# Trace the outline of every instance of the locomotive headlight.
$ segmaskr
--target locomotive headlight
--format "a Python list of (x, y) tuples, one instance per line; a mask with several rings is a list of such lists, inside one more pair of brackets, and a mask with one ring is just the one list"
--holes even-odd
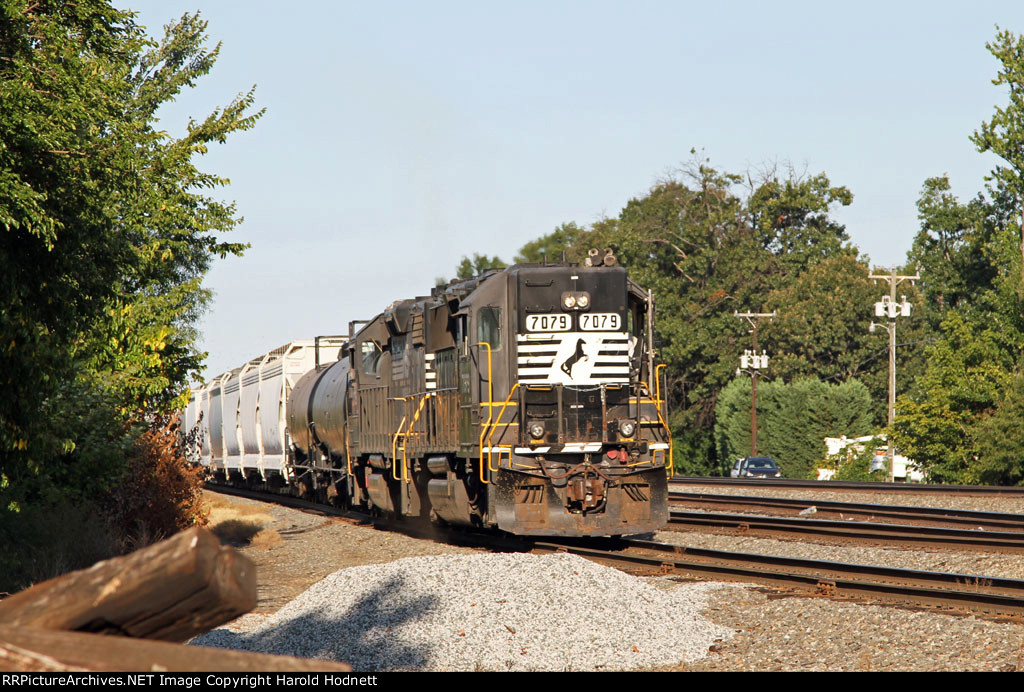
[(529, 424), (528, 429), (532, 439), (539, 439), (543, 438), (545, 432), (545, 428), (543, 423), (538, 422), (534, 422)]
[(635, 422), (631, 420), (621, 420), (618, 424), (619, 430), (622, 436), (627, 438), (632, 437), (636, 430)]
[(591, 303), (591, 298), (588, 292), (573, 291), (563, 293), (561, 297), (561, 304), (565, 310), (585, 310), (589, 308)]

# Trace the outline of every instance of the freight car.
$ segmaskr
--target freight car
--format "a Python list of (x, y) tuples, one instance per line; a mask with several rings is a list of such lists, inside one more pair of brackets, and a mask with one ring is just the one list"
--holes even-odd
[(608, 252), (592, 251), (585, 264), (523, 264), (435, 288), (430, 295), (395, 302), (370, 321), (350, 323), (348, 335), (293, 342), (196, 388), (186, 413), (186, 428), (199, 427), (201, 444), (193, 453), (220, 482), (269, 486), (394, 516), (427, 518), (442, 523), (500, 529), (514, 534), (574, 536), (617, 535), (655, 530), (667, 522), (667, 473), (671, 473), (671, 443), (652, 345), (654, 303)]

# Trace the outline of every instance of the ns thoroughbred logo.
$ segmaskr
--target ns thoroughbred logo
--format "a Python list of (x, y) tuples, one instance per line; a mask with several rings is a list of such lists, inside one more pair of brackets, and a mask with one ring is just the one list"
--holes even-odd
[(567, 376), (572, 377), (572, 368), (582, 359), (587, 358), (583, 348), (585, 343), (583, 338), (579, 338), (577, 342), (574, 354), (564, 361), (561, 365), (561, 369)]

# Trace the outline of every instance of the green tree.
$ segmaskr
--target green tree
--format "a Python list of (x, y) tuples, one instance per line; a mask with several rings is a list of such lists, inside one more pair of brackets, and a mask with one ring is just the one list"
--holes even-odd
[[(104, 0), (83, 0), (73, 3), (12, 0), (3, 4), (0, 37), (0, 262), (5, 271), (0, 286), (0, 364), (4, 396), (0, 398), (0, 481), (9, 499), (24, 499), (42, 487), (75, 489), (93, 468), (85, 460), (111, 454), (107, 479), (116, 475), (116, 450), (128, 448), (138, 431), (129, 424), (182, 403), (188, 373), (197, 373), (202, 356), (195, 347), (194, 320), (207, 297), (199, 284), (213, 257), (241, 253), (243, 246), (220, 239), (239, 222), (234, 207), (206, 195), (228, 181), (198, 168), (195, 159), (234, 132), (251, 128), (263, 111), (252, 112), (252, 90), (200, 121), (190, 121), (182, 137), (172, 137), (155, 120), (157, 109), (211, 70), (220, 47), (205, 48), (205, 22), (190, 14), (167, 26), (161, 43), (150, 42), (131, 12), (117, 10)], [(52, 425), (56, 413), (69, 416)]]
[[(854, 437), (869, 434), (871, 427), (871, 398), (866, 387), (855, 379), (832, 385), (813, 378), (801, 378), (789, 383), (779, 381), (759, 382), (757, 402), (758, 432), (758, 453), (774, 457), (785, 476), (793, 478), (813, 477), (815, 468), (826, 456), (825, 437), (844, 435)], [(751, 381), (749, 377), (737, 377), (726, 386), (718, 400), (716, 408), (715, 437), (718, 453), (724, 464), (735, 458), (750, 455), (751, 431)]]
[(1006, 108), (996, 106), (994, 115), (972, 134), (971, 139), (981, 153), (992, 152), (1006, 164), (995, 167), (987, 178), (993, 197), (1002, 210), (1004, 238), (1016, 251), (1004, 256), (1015, 270), (1010, 272), (1019, 297), (1024, 287), (1024, 205), (1024, 38), (1000, 29), (995, 40), (986, 44), (987, 49), (1000, 63), (1000, 69), (992, 84), (1004, 87), (1008, 93), (1009, 103)]
[(1022, 279), (1024, 240), (1024, 40), (1003, 29), (986, 47), (1001, 64), (994, 84), (1004, 88), (1009, 100), (970, 137), (980, 153), (993, 152), (1001, 161), (986, 178), (986, 193), (963, 205), (950, 192), (946, 177), (927, 180), (918, 206), (922, 227), (910, 256), (922, 266), (927, 315), (938, 339), (927, 355), (927, 369), (899, 405), (894, 437), (905, 453), (923, 465), (934, 479), (941, 482), (1019, 482), (1020, 475), (1011, 458), (1015, 452), (1013, 425), (1007, 421), (1016, 409), (1017, 394), (1012, 373), (1021, 371), (1024, 348), (1024, 283)]
[[(829, 382), (841, 382), (855, 377), (867, 386), (874, 402), (873, 417), (876, 423), (883, 424), (887, 419), (888, 383), (888, 336), (884, 329), (871, 333), (868, 328), (873, 318), (873, 305), (886, 291), (872, 282), (868, 264), (851, 248), (843, 248), (817, 261), (769, 294), (768, 303), (779, 315), (765, 324), (763, 330), (764, 342), (772, 345), (771, 374), (788, 381), (801, 376), (813, 376)], [(922, 368), (921, 354), (928, 338), (923, 321), (915, 314), (909, 319), (901, 319), (898, 324), (897, 377), (898, 394), (907, 391)], [(914, 306), (922, 302), (916, 287), (908, 283), (899, 287)]]
[(474, 253), (472, 259), (467, 256), (463, 256), (462, 260), (456, 269), (456, 274), (457, 278), (464, 279), (472, 278), (492, 269), (502, 269), (509, 265), (497, 256), (490, 257), (476, 253)]
[(795, 280), (805, 268), (838, 251), (846, 240), (845, 229), (827, 217), (828, 209), (851, 199), (847, 190), (832, 186), (824, 174), (807, 180), (792, 176), (786, 181), (767, 175), (744, 196), (743, 176), (719, 171), (704, 162), (697, 162), (680, 177), (655, 186), (645, 198), (631, 200), (617, 218), (596, 223), (587, 240), (596, 247), (611, 247), (639, 284), (654, 291), (657, 303), (656, 337), (661, 361), (668, 363), (669, 391), (674, 406), (670, 425), (677, 431), (677, 458), (702, 466), (684, 470), (704, 473), (714, 468), (716, 451), (712, 435), (717, 395), (734, 376), (739, 354), (750, 345), (747, 323), (734, 317), (736, 311), (770, 312), (774, 307), (767, 298), (772, 290)]
[(936, 331), (948, 310), (967, 306), (982, 292), (990, 290), (999, 272), (988, 249), (995, 232), (993, 225), (994, 219), (990, 203), (980, 195), (964, 205), (950, 191), (950, 182), (947, 176), (926, 179), (917, 205), (921, 228), (916, 237), (909, 255), (910, 263), (920, 268), (920, 286), (924, 299), (919, 305), (919, 312), (924, 316), (932, 330)]
[(843, 249), (849, 239), (844, 227), (830, 216), (832, 207), (837, 204), (847, 206), (852, 203), (853, 195), (845, 186), (833, 186), (824, 172), (807, 178), (790, 169), (785, 179), (780, 179), (777, 171), (764, 172), (759, 183), (753, 186), (748, 202), (751, 219), (762, 244), (774, 257), (778, 272), (784, 275), (798, 273), (816, 261), (829, 257)]
[(997, 406), (1008, 383), (1019, 350), (1012, 334), (995, 314), (987, 325), (981, 326), (968, 321), (957, 311), (952, 311), (942, 325), (943, 337), (926, 351), (927, 369), (917, 382), (918, 394), (900, 398), (897, 402), (898, 414), (895, 418), (893, 440), (904, 455), (918, 462), (934, 482), (957, 483), (976, 483), (983, 479), (977, 463), (980, 452), (978, 424)]
[(883, 468), (872, 471), (872, 467), (875, 455), (875, 449), (885, 444), (884, 440), (880, 438), (866, 445), (863, 450), (846, 458), (839, 463), (833, 480), (842, 481), (869, 481), (882, 482), (886, 480), (887, 473)]
[(586, 256), (586, 244), (589, 233), (586, 229), (580, 227), (574, 222), (568, 222), (560, 225), (550, 233), (523, 245), (514, 259), (514, 263), (542, 263), (546, 261), (550, 263), (560, 262), (564, 252), (567, 262), (582, 262)]
[(1005, 389), (997, 409), (977, 426), (975, 435), (979, 458), (972, 470), (980, 483), (1000, 485), (1024, 485), (1024, 459), (1019, 451), (1024, 448), (1024, 375), (1017, 373)]

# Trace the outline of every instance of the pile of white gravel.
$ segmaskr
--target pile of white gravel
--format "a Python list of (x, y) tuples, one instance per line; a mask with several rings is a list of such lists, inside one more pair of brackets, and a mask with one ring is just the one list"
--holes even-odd
[(662, 590), (640, 579), (572, 555), (481, 554), (410, 557), (387, 563), (342, 569), (322, 580), (247, 633), (220, 628), (193, 639), (192, 644), (348, 662), (357, 671), (563, 671), (630, 670), (676, 665), (701, 659), (715, 641), (731, 638), (733, 631), (705, 620), (699, 612), (711, 592), (725, 584), (697, 583)]

